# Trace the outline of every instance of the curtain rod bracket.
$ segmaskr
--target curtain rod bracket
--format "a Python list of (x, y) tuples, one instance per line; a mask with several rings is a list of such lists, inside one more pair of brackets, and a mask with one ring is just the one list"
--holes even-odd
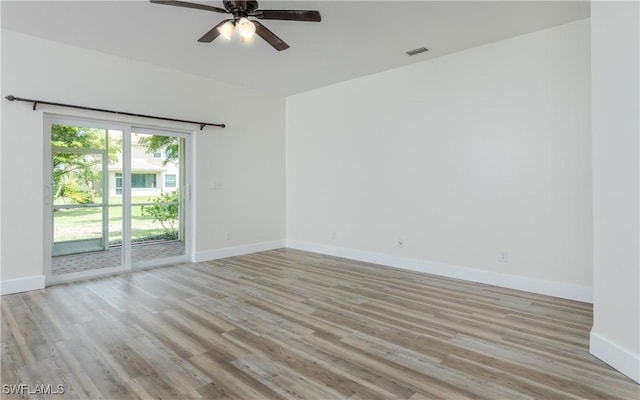
[(165, 117), (140, 114), (109, 110), (91, 107), (60, 103), (31, 99), (20, 98), (12, 95), (9, 95), (5, 97), (8, 101), (20, 101), (34, 103), (32, 108), (34, 112), (39, 104), (45, 104), (55, 106), (78, 109), (92, 111), (116, 114), (129, 116), (147, 118), (176, 122), (198, 124), (201, 131), (207, 126), (214, 126), (222, 128), (226, 128), (225, 124), (191, 121)]

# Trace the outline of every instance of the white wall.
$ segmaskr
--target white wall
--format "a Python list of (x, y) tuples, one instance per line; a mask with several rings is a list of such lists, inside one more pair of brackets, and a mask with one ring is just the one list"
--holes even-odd
[[(2, 229), (3, 222), (2, 221), (2, 195), (3, 191), (1, 182), (2, 176), (2, 163), (0, 158), (0, 282), (2, 281)], [(3, 107), (4, 103), (2, 100), (3, 87), (2, 82), (2, 64), (0, 58), (0, 157), (2, 156), (2, 130), (1, 128), (4, 111)], [(0, 52), (1, 54), (2, 38), (2, 31), (0, 28)], [(1, 19), (1, 13), (2, 7), (0, 7), (0, 21)], [(0, 286), (0, 294), (2, 289)]]
[[(289, 97), (286, 110), (287, 182), (287, 237), (289, 246), (571, 298), (590, 301), (592, 284), (592, 236), (589, 20), (580, 21)], [(500, 251), (508, 251), (508, 264), (497, 260)], [(405, 247), (396, 246), (400, 237)]]
[[(183, 128), (196, 129), (196, 219), (197, 223), (196, 258), (203, 259), (245, 250), (283, 245), (285, 236), (284, 121), (285, 102), (283, 98), (108, 55), (3, 30), (2, 35), (2, 97), (12, 94), (17, 96), (192, 120), (227, 123), (227, 129), (207, 128), (201, 133), (194, 125), (179, 125)], [(30, 105), (25, 103), (9, 103), (2, 98), (2, 241), (1, 278), (4, 291), (25, 279), (32, 283), (43, 275), (43, 149), (42, 112), (32, 112)], [(108, 114), (96, 114), (99, 118), (122, 119)], [(74, 114), (73, 110), (57, 108), (56, 112)], [(233, 240), (226, 240), (226, 231), (232, 231)], [(213, 189), (214, 177), (220, 184), (219, 189)], [(159, 125), (159, 121), (141, 120), (145, 123)]]
[(592, 48), (592, 86), (593, 100), (592, 113), (593, 135), (594, 261), (594, 326), (591, 333), (591, 352), (640, 383), (640, 154), (640, 79), (640, 7), (638, 2), (593, 2), (591, 14)]

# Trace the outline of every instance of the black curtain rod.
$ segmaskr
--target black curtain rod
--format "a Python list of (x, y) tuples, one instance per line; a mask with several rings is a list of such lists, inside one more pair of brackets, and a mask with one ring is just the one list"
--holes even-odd
[(101, 112), (110, 113), (129, 116), (155, 119), (176, 122), (199, 124), (201, 131), (206, 126), (214, 126), (222, 128), (226, 128), (226, 124), (221, 124), (201, 122), (185, 120), (163, 117), (148, 115), (131, 113), (90, 107), (67, 104), (30, 99), (21, 98), (11, 95), (4, 97), (10, 101), (19, 101), (33, 103), (33, 110), (36, 110), (37, 104), (43, 104), (84, 110)]

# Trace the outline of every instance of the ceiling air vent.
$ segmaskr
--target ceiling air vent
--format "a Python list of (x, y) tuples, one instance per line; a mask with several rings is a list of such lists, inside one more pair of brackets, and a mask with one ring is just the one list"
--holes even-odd
[(424, 47), (420, 47), (412, 50), (407, 51), (406, 54), (409, 54), (407, 55), (411, 56), (425, 52), (429, 51), (428, 50), (428, 49)]

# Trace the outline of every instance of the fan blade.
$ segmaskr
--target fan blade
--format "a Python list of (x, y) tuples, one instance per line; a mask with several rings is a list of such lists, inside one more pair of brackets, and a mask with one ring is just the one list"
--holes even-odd
[(289, 48), (289, 45), (286, 43), (258, 21), (252, 21), (256, 27), (256, 33), (278, 51), (281, 51)]
[(173, 0), (150, 0), (151, 3), (165, 5), (183, 7), (197, 9), (222, 13), (228, 14), (228, 11), (222, 8), (211, 6), (181, 1)]
[(231, 21), (231, 19), (227, 19), (222, 21), (206, 33), (200, 38), (199, 37), (198, 42), (209, 43), (216, 39), (220, 34), (217, 28), (221, 26), (228, 21)]
[(291, 20), (298, 21), (321, 22), (321, 17), (320, 12), (315, 10), (256, 10), (253, 16), (260, 19), (273, 20)]

